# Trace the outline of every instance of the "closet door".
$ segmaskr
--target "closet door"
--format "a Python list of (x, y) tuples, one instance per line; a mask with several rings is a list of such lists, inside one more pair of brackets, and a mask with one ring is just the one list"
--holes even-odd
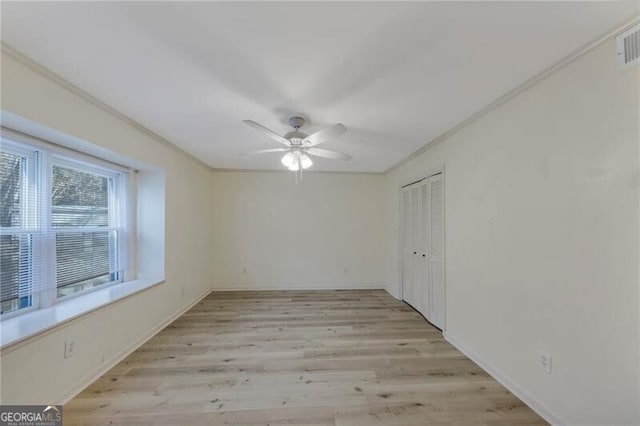
[(411, 189), (404, 189), (401, 194), (402, 200), (402, 251), (401, 255), (402, 269), (402, 299), (407, 301), (411, 298), (413, 281), (413, 259), (412, 238), (411, 193)]
[(421, 190), (420, 186), (414, 186), (411, 190), (411, 211), (412, 233), (411, 237), (412, 277), (412, 281), (410, 299), (407, 300), (414, 308), (424, 314), (426, 306), (423, 306), (422, 301), (423, 285), (422, 287), (423, 278), (422, 273), (421, 250), (423, 229), (422, 210), (422, 204)]
[(431, 292), (430, 277), (430, 222), (429, 185), (427, 179), (420, 186), (420, 194), (422, 202), (421, 207), (421, 228), (422, 228), (420, 245), (418, 253), (418, 261), (420, 265), (420, 280), (419, 284), (421, 289), (421, 295), (420, 312), (430, 321)]
[(444, 325), (445, 301), (444, 258), (444, 212), (443, 214), (444, 203), (442, 175), (436, 175), (428, 179), (429, 191), (429, 232), (430, 236), (429, 249), (430, 291), (430, 303), (429, 320), (436, 326), (443, 329)]

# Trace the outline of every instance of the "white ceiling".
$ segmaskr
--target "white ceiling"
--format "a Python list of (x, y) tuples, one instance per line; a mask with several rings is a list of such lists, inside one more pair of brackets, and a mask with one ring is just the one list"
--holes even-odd
[(638, 2), (481, 2), (297, 3), (117, 2), (111, 3), (75, 2), (18, 3), (2, 2), (2, 41), (216, 168), (281, 169), (278, 153), (242, 158), (241, 152), (280, 146), (240, 122), (250, 118), (282, 134), (288, 131), (287, 118), (297, 112), (308, 117), (307, 134), (340, 121), (350, 129), (346, 134), (321, 146), (354, 155), (352, 162), (316, 159), (314, 170), (376, 172), (386, 170), (483, 107), (568, 54), (638, 13)]

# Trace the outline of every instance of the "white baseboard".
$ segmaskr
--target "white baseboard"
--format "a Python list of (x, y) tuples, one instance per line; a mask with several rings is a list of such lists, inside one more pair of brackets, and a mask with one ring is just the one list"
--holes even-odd
[(445, 331), (443, 334), (444, 338), (461, 352), (473, 361), (506, 388), (527, 405), (534, 411), (550, 424), (560, 426), (565, 424), (557, 415), (553, 413), (541, 403), (534, 398), (505, 375), (490, 365), (486, 360), (475, 353), (468, 347), (463, 344), (450, 334)]
[(210, 288), (190, 302), (173, 315), (162, 322), (140, 338), (132, 343), (103, 363), (99, 365), (97, 369), (84, 380), (65, 393), (56, 404), (64, 405), (95, 381), (116, 365), (141, 346), (163, 329), (194, 306), (213, 291)]
[(298, 290), (302, 291), (306, 290), (310, 291), (327, 290), (378, 290), (385, 289), (384, 284), (358, 284), (340, 285), (318, 284), (299, 284), (294, 283), (292, 284), (262, 285), (249, 285), (245, 284), (229, 285), (223, 285), (219, 287), (214, 286), (213, 291), (273, 291), (294, 290)]
[(393, 297), (398, 300), (402, 300), (402, 297), (400, 292), (399, 289), (395, 288), (395, 286), (392, 288), (387, 287), (389, 286), (385, 286), (385, 291)]

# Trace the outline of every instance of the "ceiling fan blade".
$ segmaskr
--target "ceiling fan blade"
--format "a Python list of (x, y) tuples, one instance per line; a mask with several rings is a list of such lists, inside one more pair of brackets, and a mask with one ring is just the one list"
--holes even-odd
[(347, 161), (352, 159), (352, 156), (350, 155), (334, 151), (318, 148), (314, 148), (312, 147), (304, 149), (305, 152), (311, 155), (319, 157), (333, 159), (337, 159)]
[(274, 148), (272, 149), (266, 149), (254, 151), (252, 151), (240, 154), (242, 156), (252, 155), (269, 153), (276, 152), (285, 152), (290, 150), (287, 148)]
[(339, 123), (327, 128), (319, 131), (310, 135), (303, 139), (302, 144), (307, 146), (312, 147), (319, 144), (331, 139), (335, 138), (341, 135), (347, 131), (346, 127)]
[(288, 140), (269, 129), (251, 120), (243, 120), (243, 122), (251, 127), (256, 130), (262, 133), (276, 141), (288, 146), (290, 146), (290, 142)]

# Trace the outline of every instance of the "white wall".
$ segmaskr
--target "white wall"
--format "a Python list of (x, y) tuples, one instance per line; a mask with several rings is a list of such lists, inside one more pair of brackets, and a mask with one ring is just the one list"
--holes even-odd
[[(212, 242), (210, 220), (212, 210), (210, 185), (211, 171), (181, 153), (159, 142), (35, 71), (3, 52), (2, 58), (2, 109), (86, 141), (113, 152), (164, 170), (166, 203), (165, 262), (166, 281), (150, 289), (37, 336), (22, 343), (3, 349), (0, 360), (1, 388), (0, 398), (3, 404), (19, 403), (24, 404), (60, 403), (78, 391), (112, 362), (154, 332), (167, 320), (211, 289), (210, 251)], [(72, 358), (63, 359), (64, 339), (74, 339), (77, 352)]]
[(211, 257), (214, 273), (214, 287), (221, 289), (287, 289), (384, 288), (386, 234), (383, 232), (385, 223), (384, 194), (384, 174), (304, 173), (303, 180), (296, 184), (292, 172), (214, 172), (212, 179), (216, 205), (214, 213), (214, 251)]
[[(640, 424), (639, 355), (639, 124), (640, 66), (621, 72), (616, 69), (614, 43), (612, 39), (390, 173), (387, 182), (387, 204), (391, 216), (388, 280), (388, 291), (399, 295), (398, 252), (398, 186), (408, 177), (445, 164), (446, 217), (447, 333), (540, 404), (547, 413), (568, 424)], [(551, 376), (538, 365), (538, 349), (550, 352), (554, 363)]]

